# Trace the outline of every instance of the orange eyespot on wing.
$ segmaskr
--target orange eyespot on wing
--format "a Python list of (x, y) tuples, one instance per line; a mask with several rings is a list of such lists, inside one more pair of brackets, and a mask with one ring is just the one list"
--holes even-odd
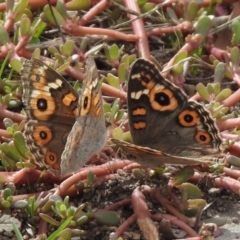
[(46, 153), (45, 158), (45, 160), (46, 164), (52, 166), (53, 169), (59, 170), (60, 168), (60, 164), (58, 163), (58, 159), (56, 153), (52, 152), (48, 150)]
[(150, 92), (149, 97), (150, 103), (153, 109), (159, 111), (174, 111), (176, 108), (177, 110), (178, 104), (176, 97), (175, 99), (173, 92), (169, 89), (168, 89), (161, 85), (157, 84)]
[(207, 133), (203, 131), (199, 130), (198, 130), (196, 135), (195, 136), (195, 140), (199, 143), (203, 144), (207, 144), (211, 142), (212, 139), (211, 138), (210, 134)]
[(33, 138), (38, 145), (43, 146), (45, 145), (52, 140), (52, 133), (50, 129), (48, 127), (44, 126), (36, 126), (33, 133)]
[(200, 119), (199, 114), (194, 110), (185, 110), (183, 111), (178, 115), (178, 119), (180, 124), (185, 127), (190, 127), (195, 126), (199, 123)]

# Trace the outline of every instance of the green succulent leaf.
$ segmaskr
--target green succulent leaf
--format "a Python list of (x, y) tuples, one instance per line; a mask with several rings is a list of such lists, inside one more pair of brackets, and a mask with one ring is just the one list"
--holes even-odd
[(109, 85), (114, 87), (118, 89), (120, 88), (120, 83), (119, 78), (110, 73), (107, 74), (107, 79), (106, 79)]
[(74, 42), (71, 40), (67, 40), (63, 46), (61, 53), (65, 56), (68, 57), (72, 55), (73, 54), (74, 46)]
[(9, 189), (10, 189), (11, 193), (11, 195), (15, 195), (14, 194), (16, 190), (16, 185), (12, 182), (8, 182), (10, 183), (7, 183), (5, 187)]
[(231, 60), (233, 67), (237, 68), (238, 67), (239, 67), (240, 56), (240, 52), (239, 48), (235, 46), (235, 48), (234, 46), (231, 50)]
[(103, 106), (104, 113), (111, 112), (111, 105), (108, 103), (104, 103)]
[(147, 0), (137, 0), (137, 2), (140, 7), (147, 3)]
[(213, 84), (209, 83), (208, 83), (206, 87), (209, 94), (209, 95), (214, 93), (214, 91)]
[(66, 18), (67, 20), (68, 16), (66, 9), (66, 5), (63, 0), (58, 0), (56, 6), (57, 11), (58, 11), (65, 20)]
[(234, 21), (233, 19), (232, 26), (231, 25), (233, 34), (232, 39), (231, 41), (232, 45), (235, 45), (239, 44), (240, 40), (240, 21), (239, 19), (235, 19)]
[(118, 223), (119, 225), (120, 219), (117, 213), (113, 211), (98, 210), (98, 211), (94, 213), (95, 218), (97, 222), (108, 226), (116, 226)]
[(179, 185), (188, 181), (194, 174), (194, 170), (191, 166), (187, 166), (183, 168), (182, 168), (176, 175), (173, 180), (174, 185)]
[(223, 89), (217, 96), (216, 95), (215, 101), (220, 102), (224, 101), (226, 99), (232, 94), (232, 90), (228, 88)]
[(226, 158), (228, 163), (235, 167), (240, 167), (240, 158), (236, 156), (232, 155), (228, 155)]
[(63, 202), (62, 198), (60, 196), (56, 195), (52, 195), (48, 198), (51, 200), (55, 202), (59, 201), (60, 203)]
[(155, 3), (151, 3), (149, 2), (141, 6), (140, 10), (142, 13), (146, 13), (152, 10), (156, 7), (156, 4)]
[(125, 141), (129, 142), (133, 142), (132, 137), (130, 131), (126, 131), (128, 132), (124, 132), (122, 136), (124, 136), (121, 138)]
[(41, 19), (36, 19), (32, 24), (31, 33), (32, 37), (32, 41), (30, 43), (40, 42), (39, 38), (41, 34), (42, 34), (45, 29), (47, 25), (48, 24), (44, 23)]
[(214, 76), (214, 82), (221, 82), (225, 75), (226, 69), (226, 64), (221, 62), (219, 63), (218, 63), (215, 69)]
[(73, 0), (66, 3), (66, 5), (67, 9), (72, 11), (76, 10), (77, 11), (84, 10), (88, 10), (91, 6), (91, 1), (89, 0), (80, 0), (82, 1), (77, 0)]
[(188, 202), (187, 200), (189, 208), (199, 208), (200, 205), (201, 209), (203, 209), (207, 204), (205, 200), (201, 199), (188, 199)]
[(211, 27), (211, 19), (209, 17), (205, 16), (201, 17), (200, 17), (197, 23), (195, 33), (197, 33), (201, 35), (202, 37), (206, 37), (207, 33), (208, 34)]
[[(44, 14), (43, 19), (45, 19), (46, 18), (50, 23), (55, 25), (56, 23), (55, 24), (55, 19), (56, 19), (58, 25), (63, 25), (65, 24), (65, 20), (60, 14), (55, 7), (52, 6), (53, 16), (51, 11), (51, 10), (49, 6), (50, 5), (45, 5), (44, 10)], [(55, 18), (53, 17), (54, 14)]]
[(211, 84), (213, 87), (213, 93), (215, 97), (217, 95), (217, 93), (218, 95), (221, 90), (221, 84), (219, 83), (213, 83)]
[(120, 110), (119, 110), (115, 119), (117, 121), (121, 120), (125, 113), (126, 112), (122, 109)]
[(36, 59), (40, 59), (40, 56), (41, 52), (39, 48), (34, 49), (34, 53), (33, 51), (32, 57)]
[(54, 46), (50, 46), (48, 49), (48, 52), (53, 55), (57, 54), (56, 53), (60, 54), (59, 50)]
[(0, 46), (6, 45), (6, 44), (11, 42), (9, 36), (8, 32), (7, 32), (3, 26), (0, 26), (0, 37), (1, 35), (0, 40)]
[(85, 204), (81, 204), (76, 210), (74, 214), (74, 219), (76, 219), (82, 216), (82, 215), (86, 215), (85, 214), (83, 211), (83, 210), (85, 206)]
[(19, 200), (14, 203), (13, 204), (13, 208), (20, 209), (26, 209), (28, 205), (28, 202), (25, 200)]
[(208, 101), (210, 101), (210, 97), (209, 92), (207, 87), (206, 87), (201, 83), (199, 83), (196, 87), (196, 89), (199, 95), (204, 99)]
[[(106, 44), (100, 44), (98, 45), (97, 45), (91, 48), (85, 55), (85, 56), (89, 56), (98, 52), (102, 50), (103, 48), (105, 53), (105, 54), (108, 59), (109, 59), (109, 53), (108, 48), (104, 45)], [(80, 49), (85, 50), (88, 45), (88, 40), (90, 39), (86, 38), (82, 38), (84, 39), (81, 41)]]
[(1, 149), (4, 154), (8, 157), (16, 162), (20, 160), (21, 158), (23, 161), (23, 158), (21, 154), (19, 153), (14, 144), (12, 140), (11, 142), (7, 144), (8, 143), (4, 143), (1, 145)]
[(126, 65), (125, 66), (128, 70), (130, 62), (129, 57), (128, 53), (127, 55), (126, 53), (121, 59), (121, 63)]
[(30, 19), (26, 17), (22, 17), (20, 21), (20, 35), (22, 36), (26, 36), (28, 35), (30, 31), (31, 23)]
[(172, 8), (167, 7), (166, 11), (167, 11), (168, 16), (170, 17), (173, 22), (178, 23), (179, 21), (179, 20), (175, 12)]
[(20, 169), (26, 168), (31, 169), (35, 169), (36, 167), (36, 165), (29, 162), (25, 162), (19, 161), (21, 162), (17, 162), (16, 165), (17, 168)]
[(48, 213), (52, 208), (55, 204), (55, 201), (51, 200), (48, 200), (44, 205), (41, 210), (42, 210), (43, 213)]
[(59, 227), (57, 230), (48, 237), (48, 240), (52, 240), (56, 239), (57, 235), (58, 237), (60, 233), (65, 229), (66, 229), (66, 228), (70, 223), (72, 221), (72, 217), (68, 217)]
[(5, 126), (5, 128), (9, 128), (13, 126), (12, 125), (15, 123), (10, 119), (8, 118), (4, 118), (3, 122)]
[(180, 63), (180, 61), (185, 60), (183, 59), (187, 58), (188, 54), (187, 51), (181, 51), (175, 56), (173, 64), (175, 66), (172, 69), (173, 72), (179, 75), (180, 74), (183, 72), (183, 62)]
[(121, 63), (119, 66), (118, 71), (118, 77), (120, 82), (125, 82), (127, 78), (128, 73), (127, 71), (127, 67), (125, 63)]
[(81, 216), (78, 220), (77, 218), (77, 224), (80, 225), (81, 225), (87, 222), (88, 220), (89, 222), (89, 219), (87, 215), (83, 215), (85, 216)]
[(23, 156), (24, 159), (28, 159), (29, 157), (29, 150), (26, 144), (25, 139), (22, 132), (18, 131), (17, 131), (13, 134), (13, 138), (14, 144), (19, 153)]
[(22, 13), (25, 9), (26, 7), (27, 9), (28, 4), (28, 0), (21, 0), (19, 1), (14, 5), (13, 12), (15, 15), (20, 15), (18, 14), (22, 15)]
[(182, 184), (177, 186), (177, 187), (181, 193), (181, 198), (184, 202), (185, 201), (189, 199), (197, 199), (202, 197), (203, 195), (201, 191), (197, 186), (190, 183), (182, 183)]
[(10, 208), (11, 204), (10, 202), (6, 200), (2, 200), (1, 202), (1, 206), (2, 204), (3, 208), (7, 208), (5, 209)]
[(112, 137), (116, 139), (120, 139), (121, 141), (123, 133), (123, 132), (121, 128), (119, 127), (115, 127), (117, 128), (114, 128), (112, 133)]
[(187, 13), (187, 17), (189, 21), (192, 21), (196, 18), (199, 7), (199, 4), (198, 3), (194, 1), (190, 1), (189, 5), (188, 3)]
[(76, 208), (72, 206), (67, 209), (66, 210), (68, 218), (70, 216), (74, 216), (74, 215)]
[(120, 51), (118, 46), (115, 44), (114, 44), (108, 48), (109, 50), (109, 54), (110, 60), (115, 60), (119, 58)]
[(11, 170), (15, 168), (16, 161), (10, 157), (9, 157), (4, 153), (2, 145), (0, 145), (1, 149), (1, 162), (4, 168), (8, 170)]
[(67, 71), (67, 69), (70, 65), (70, 63), (68, 62), (66, 62), (59, 67), (55, 69), (56, 72), (60, 74), (64, 72), (66, 69)]
[[(68, 64), (70, 64), (66, 62), (66, 63), (65, 62), (65, 60), (64, 56), (60, 55), (62, 54), (55, 53), (55, 55), (54, 55), (57, 60), (57, 61), (61, 67), (63, 65), (65, 64)], [(60, 67), (60, 70), (64, 69), (64, 67), (62, 68)]]
[(58, 236), (57, 234), (58, 238), (67, 239), (71, 239), (73, 235), (73, 233), (72, 229), (68, 228), (67, 228), (63, 230), (59, 233), (58, 232)]
[(119, 109), (119, 105), (120, 99), (118, 98), (116, 98), (112, 105), (111, 110), (111, 112), (113, 116), (117, 113)]
[(69, 196), (66, 196), (64, 199), (63, 203), (68, 209), (69, 205)]
[(60, 226), (61, 223), (53, 219), (53, 218), (46, 214), (42, 213), (40, 213), (39, 216), (45, 221), (49, 223), (54, 226)]
[(11, 190), (9, 188), (5, 188), (3, 191), (3, 196), (5, 200), (10, 196), (12, 195)]

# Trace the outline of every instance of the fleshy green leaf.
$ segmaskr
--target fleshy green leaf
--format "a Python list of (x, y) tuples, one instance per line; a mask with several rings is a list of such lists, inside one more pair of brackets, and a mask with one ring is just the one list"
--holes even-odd
[(23, 159), (22, 155), (19, 153), (15, 146), (13, 142), (9, 142), (11, 143), (6, 144), (8, 143), (3, 143), (1, 148), (5, 155), (12, 159), (13, 160), (17, 162), (18, 161), (21, 159)]
[(91, 1), (89, 0), (80, 0), (82, 1), (77, 0), (73, 0), (66, 3), (66, 5), (67, 9), (72, 11), (76, 10), (77, 11), (84, 10), (88, 10), (91, 6)]
[(205, 16), (204, 16), (200, 18), (199, 19), (196, 26), (196, 30), (195, 32), (202, 35), (202, 37), (205, 37), (208, 33), (211, 27), (211, 21), (209, 17)]
[(232, 90), (228, 88), (223, 89), (217, 96), (216, 95), (215, 101), (220, 102), (221, 102), (226, 99), (232, 94)]
[(2, 46), (6, 44), (11, 42), (9, 37), (8, 33), (3, 26), (0, 26), (0, 37), (1, 35), (0, 40), (0, 45)]
[(113, 129), (112, 136), (113, 138), (120, 139), (121, 141), (123, 132), (122, 129), (119, 127), (117, 127)]
[(196, 89), (200, 96), (204, 99), (208, 101), (210, 100), (210, 97), (207, 87), (206, 87), (201, 83), (199, 83), (196, 87)]
[(221, 62), (219, 63), (218, 63), (215, 69), (214, 76), (214, 82), (221, 82), (225, 75), (226, 69), (226, 64)]
[(231, 50), (231, 60), (233, 67), (237, 68), (239, 66), (240, 56), (240, 52), (239, 48), (235, 46), (235, 48), (234, 46)]
[(229, 164), (230, 164), (235, 167), (240, 167), (240, 158), (236, 156), (232, 155), (228, 155), (226, 158)]
[(156, 4), (155, 3), (151, 3), (149, 2), (147, 3), (142, 6), (141, 7), (140, 9), (142, 13), (146, 13), (150, 11), (155, 8)]
[(21, 36), (25, 36), (29, 34), (31, 25), (31, 23), (30, 19), (26, 17), (22, 17), (20, 21), (20, 34)]
[(96, 221), (102, 224), (109, 226), (116, 226), (120, 221), (120, 219), (117, 213), (113, 211), (99, 210), (98, 211), (94, 213), (94, 214)]
[(188, 21), (192, 21), (196, 18), (199, 7), (198, 3), (194, 1), (190, 1), (190, 2), (187, 9), (187, 15)]
[(17, 131), (13, 134), (13, 138), (14, 144), (19, 153), (24, 157), (22, 158), (28, 159), (29, 155), (29, 150), (25, 142), (25, 139), (22, 132), (18, 131)]
[(127, 72), (127, 68), (125, 63), (121, 63), (119, 66), (118, 71), (118, 77), (120, 82), (125, 82), (125, 81), (127, 78), (128, 73)]
[(174, 184), (174, 185), (178, 185), (186, 182), (194, 175), (194, 170), (191, 166), (187, 166), (183, 168), (176, 174), (176, 175), (173, 180)]
[(240, 21), (239, 19), (235, 19), (234, 21), (233, 19), (232, 26), (231, 24), (233, 34), (232, 39), (231, 41), (232, 45), (236, 45), (239, 44), (240, 40)]
[(182, 63), (178, 63), (183, 60), (188, 57), (187, 51), (182, 51), (180, 52), (175, 56), (174, 60), (173, 65), (175, 65), (172, 69), (173, 72), (177, 74), (181, 74), (183, 71), (183, 61)]
[(176, 186), (180, 191), (181, 193), (181, 198), (184, 202), (185, 201), (189, 199), (194, 199), (201, 198), (203, 194), (202, 193), (200, 189), (196, 186), (190, 183), (183, 183), (183, 184)]
[(107, 74), (107, 79), (106, 79), (109, 85), (114, 87), (118, 89), (120, 88), (120, 85), (119, 78), (110, 73)]
[(56, 18), (54, 19), (53, 15), (52, 17), (52, 13), (50, 9), (49, 5), (45, 5), (44, 10), (44, 14), (43, 19), (45, 18), (51, 23), (55, 25), (55, 20), (56, 19), (58, 25), (64, 25), (65, 21), (64, 19), (56, 9), (56, 8), (52, 6), (51, 8), (52, 8), (53, 13), (55, 17)]

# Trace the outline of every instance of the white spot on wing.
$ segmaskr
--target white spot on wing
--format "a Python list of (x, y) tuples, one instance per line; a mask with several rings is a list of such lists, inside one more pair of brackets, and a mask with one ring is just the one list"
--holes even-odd
[(140, 78), (141, 77), (140, 73), (136, 73), (138, 74), (134, 74), (131, 76), (131, 80), (132, 79)]
[(58, 79), (56, 79), (55, 82), (49, 82), (48, 85), (50, 88), (57, 89), (62, 86), (62, 80)]
[(139, 98), (143, 95), (148, 95), (149, 94), (149, 90), (147, 89), (142, 90), (144, 91), (132, 92), (131, 94), (131, 98), (133, 99), (137, 99), (135, 100), (141, 99)]
[(33, 90), (31, 94), (31, 95), (32, 98), (36, 98), (41, 94), (49, 96), (51, 96), (50, 92), (49, 91), (45, 91)]
[(97, 78), (95, 79), (94, 79), (93, 83), (92, 81), (93, 88), (97, 88), (96, 87), (98, 84), (98, 78)]

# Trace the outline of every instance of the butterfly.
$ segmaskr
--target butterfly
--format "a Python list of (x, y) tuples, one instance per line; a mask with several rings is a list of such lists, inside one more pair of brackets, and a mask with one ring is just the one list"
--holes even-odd
[(80, 96), (65, 79), (54, 70), (40, 60), (34, 59), (29, 60), (25, 59), (23, 65), (21, 79), (22, 77), (23, 91), (22, 100), (25, 106), (25, 111), (29, 121), (26, 123), (24, 133), (26, 142), (34, 160), (40, 166), (48, 169), (56, 174), (60, 174), (65, 175), (70, 173), (77, 172), (92, 155), (99, 152), (105, 144), (107, 132), (102, 104), (101, 86), (99, 79), (96, 65), (93, 58), (89, 57), (85, 65), (86, 72), (83, 84), (83, 94)]
[(117, 139), (112, 139), (112, 142), (119, 146), (125, 152), (129, 153), (134, 156), (134, 160), (143, 165), (150, 167), (156, 167), (165, 164), (198, 164), (210, 162), (222, 149), (222, 142), (218, 128), (209, 111), (200, 103), (193, 101), (189, 101), (186, 95), (181, 89), (162, 77), (158, 69), (152, 62), (140, 58), (133, 63), (129, 75), (127, 100), (130, 131), (133, 139), (133, 144)]

